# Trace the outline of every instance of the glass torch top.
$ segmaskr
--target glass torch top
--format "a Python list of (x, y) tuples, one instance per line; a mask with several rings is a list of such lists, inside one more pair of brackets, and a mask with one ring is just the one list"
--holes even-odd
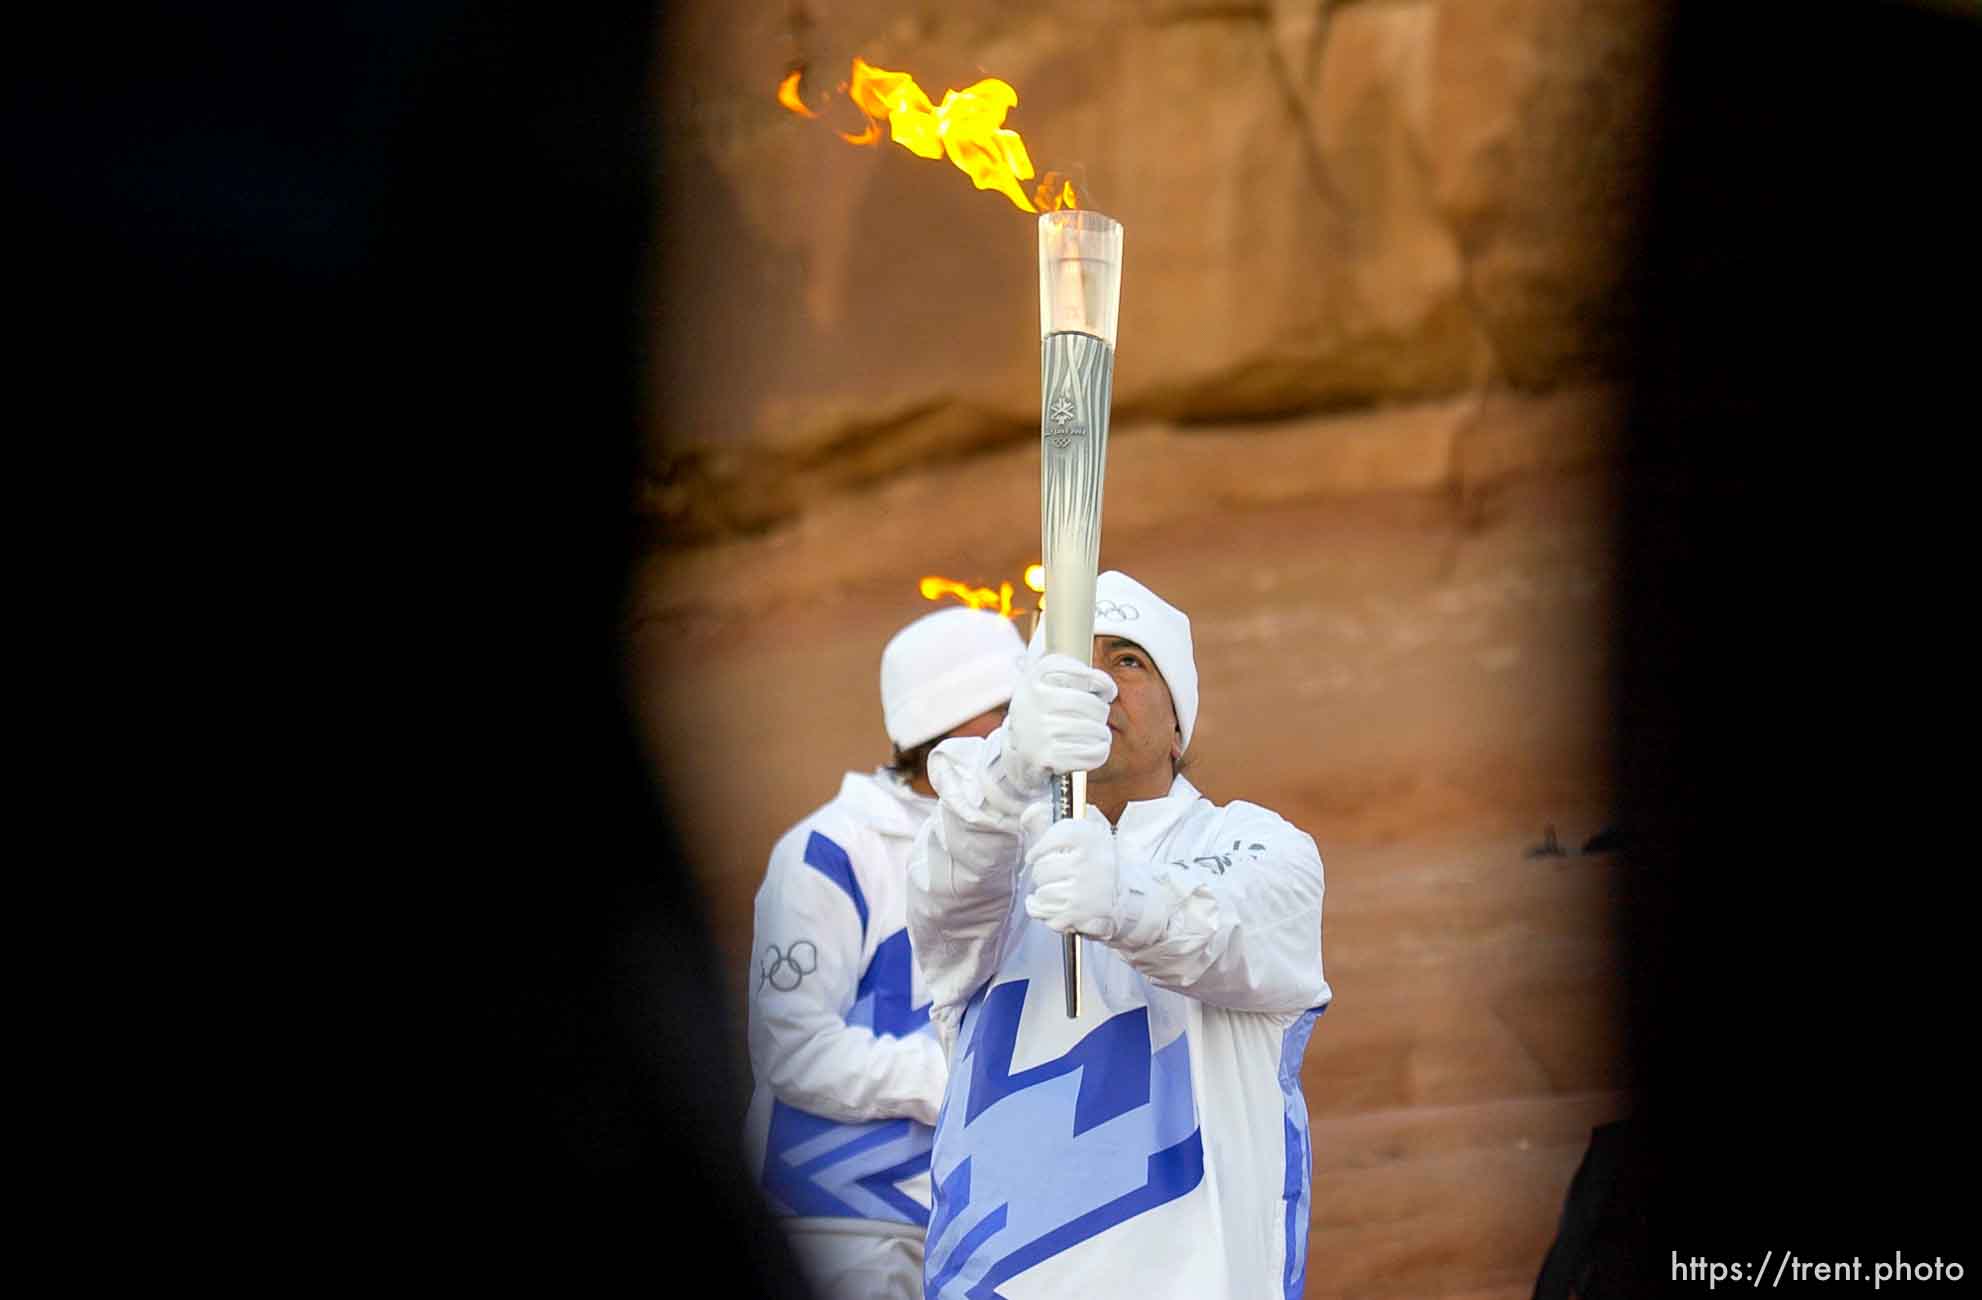
[(1117, 221), (1092, 210), (1072, 209), (1043, 213), (1038, 220), (1042, 338), (1057, 332), (1075, 331), (1098, 336), (1112, 349), (1116, 342), (1124, 228)]

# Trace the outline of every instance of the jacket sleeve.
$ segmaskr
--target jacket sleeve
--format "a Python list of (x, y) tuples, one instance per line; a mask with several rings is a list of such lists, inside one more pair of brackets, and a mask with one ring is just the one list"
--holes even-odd
[(1293, 1014), (1327, 1003), (1333, 997), (1322, 969), (1321, 919), (1324, 884), (1322, 862), (1313, 839), (1267, 809), (1236, 802), (1226, 808), (1214, 840), (1199, 854), (1155, 863), (1121, 863), (1124, 904), (1120, 927), (1109, 943), (1153, 983), (1232, 1010)]
[(845, 835), (846, 844), (804, 826), (778, 843), (756, 900), (754, 959), (749, 1000), (748, 1039), (752, 1069), (780, 1101), (840, 1123), (906, 1116), (933, 1125), (948, 1073), (940, 1044), (929, 1032), (894, 1038), (845, 1022), (854, 1003), (864, 963), (864, 920), (850, 892), (834, 876), (862, 848), (857, 837)]
[(932, 998), (931, 1020), (936, 1023), (946, 1051), (953, 1047), (965, 1006), (973, 994), (992, 978), (1014, 939), (1022, 916), (1016, 895), (1022, 843), (1019, 821), (1028, 793), (1015, 788), (1005, 776), (1000, 759), (1008, 734), (1001, 728), (986, 738), (961, 738), (944, 742), (929, 757), (929, 775), (939, 799), (938, 810), (922, 827), (910, 860), (908, 907), (909, 934)]

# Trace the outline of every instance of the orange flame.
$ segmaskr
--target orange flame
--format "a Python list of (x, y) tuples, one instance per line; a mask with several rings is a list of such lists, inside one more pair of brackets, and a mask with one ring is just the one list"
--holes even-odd
[(802, 100), (798, 97), (797, 87), (803, 71), (793, 71), (780, 83), (777, 94), (778, 101), (787, 108), (807, 118), (817, 118), (817, 114), (805, 106)]
[(1023, 579), (1026, 586), (1035, 592), (1043, 594), (1045, 590), (1045, 571), (1043, 565), (1036, 563), (1028, 566), (1024, 573)]
[(1014, 589), (1010, 582), (1001, 582), (997, 591), (986, 588), (974, 588), (965, 583), (937, 576), (924, 576), (919, 583), (919, 590), (923, 598), (934, 601), (947, 596), (953, 596), (972, 609), (993, 609), (1004, 617), (1013, 618), (1017, 614), (1012, 605)]
[[(947, 90), (940, 104), (934, 104), (909, 73), (878, 68), (857, 57), (852, 62), (851, 82), (843, 88), (869, 124), (859, 135), (838, 132), (849, 144), (866, 145), (879, 141), (881, 122), (888, 124), (890, 138), (918, 156), (930, 159), (946, 157), (981, 189), (997, 190), (1023, 211), (1030, 213), (1078, 207), (1073, 185), (1058, 172), (1048, 172), (1029, 196), (1020, 183), (1035, 177), (1033, 165), (1020, 133), (1004, 127), (1005, 114), (1018, 103), (1016, 91), (1002, 79), (985, 78), (962, 90)], [(796, 96), (800, 73), (794, 72), (779, 86), (778, 102), (808, 118), (817, 116)]]
[(1059, 172), (1049, 171), (1036, 188), (1033, 196), (1036, 207), (1041, 211), (1054, 211), (1077, 208), (1076, 194), (1071, 182)]

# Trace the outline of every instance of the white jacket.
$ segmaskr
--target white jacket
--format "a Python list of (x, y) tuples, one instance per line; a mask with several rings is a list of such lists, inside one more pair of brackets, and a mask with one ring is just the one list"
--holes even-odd
[(1312, 1025), (1332, 997), (1321, 962), (1322, 864), (1313, 839), (1267, 809), (1240, 802), (1218, 807), (1180, 776), (1163, 799), (1129, 804), (1114, 827), (1119, 855), (1149, 871), (1143, 910), (1110, 944), (1084, 938), (1080, 1018), (1065, 1015), (1060, 935), (1028, 916), (1018, 800), (996, 778), (1001, 732), (987, 739), (947, 741), (930, 759), (941, 808), (919, 835), (910, 867), (909, 930), (935, 1002), (932, 1014), (951, 1052), (952, 1081), (937, 1123), (932, 1172), (936, 1188), (926, 1247), (928, 1300), (978, 1295), (1260, 1300), (1302, 1294), (1312, 1159), (1298, 1069)]
[(927, 1224), (929, 1150), (946, 1074), (942, 1051), (928, 1021), (930, 998), (920, 977), (904, 924), (907, 861), (915, 833), (936, 805), (883, 769), (871, 775), (848, 773), (836, 798), (799, 822), (777, 842), (756, 901), (748, 1035), (755, 1087), (746, 1125), (746, 1149), (774, 1212), (866, 1231), (920, 1232)]

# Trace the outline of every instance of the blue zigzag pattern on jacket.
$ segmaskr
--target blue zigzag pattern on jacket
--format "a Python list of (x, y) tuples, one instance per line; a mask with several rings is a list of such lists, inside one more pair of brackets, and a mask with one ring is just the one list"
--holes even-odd
[(991, 1028), (974, 1036), (967, 1054), (974, 1057), (965, 1124), (973, 1123), (986, 1109), (1009, 1096), (1055, 1078), (1078, 1071), (1080, 1081), (1071, 1134), (1076, 1137), (1103, 1122), (1149, 1102), (1150, 1077), (1146, 1069), (1108, 1067), (1114, 1064), (1127, 1065), (1150, 1056), (1147, 1007), (1140, 1007), (1107, 1020), (1063, 1056), (1012, 1075), (1011, 1070), (1019, 1019), (1029, 982), (1017, 981), (1000, 986), (989, 995), (981, 1015)]
[(796, 1216), (870, 1219), (927, 1227), (930, 1213), (895, 1185), (928, 1170), (934, 1130), (906, 1118), (857, 1124), (838, 1123), (774, 1100), (762, 1182), (776, 1210)]
[(1201, 1133), (1195, 1128), (1183, 1142), (1149, 1157), (1145, 1185), (1062, 1225), (995, 1262), (965, 1294), (972, 1300), (1003, 1300), (994, 1288), (1028, 1268), (1138, 1214), (1151, 1210), (1183, 1194), (1201, 1182), (1204, 1173)]
[[(984, 1217), (952, 1247), (940, 1271), (926, 1279), (925, 1297), (940, 1297), (954, 1276), (974, 1257), (980, 1245), (1003, 1228), (1007, 1220), (1007, 1206), (999, 1205)], [(935, 1192), (936, 1205), (951, 1207), (952, 1214), (968, 1207), (970, 1200), (970, 1177), (971, 1161), (967, 1156)], [(939, 1217), (931, 1225), (947, 1226), (949, 1220)]]
[(937, 1181), (928, 1237), (928, 1300), (993, 1300), (1004, 1281), (1122, 1222), (1188, 1193), (1204, 1179), (1203, 1149), (1191, 1088), (1188, 1040), (1182, 1034), (1159, 1050), (1152, 1049), (1146, 1006), (1104, 1020), (1063, 1056), (1015, 1073), (1010, 1070), (1029, 983), (1021, 979), (981, 992), (966, 1011), (961, 1050), (939, 1122), (944, 1163), (932, 1169)]
[(854, 1004), (845, 1017), (848, 1024), (866, 1028), (881, 1036), (904, 1037), (928, 1029), (931, 1003), (926, 1001), (919, 1006), (913, 1005), (913, 957), (908, 933), (905, 927), (882, 941), (858, 982)]
[(802, 861), (818, 870), (847, 893), (855, 907), (860, 921), (863, 941), (866, 935), (869, 916), (868, 904), (854, 874), (848, 855), (842, 846), (815, 830), (807, 839)]

